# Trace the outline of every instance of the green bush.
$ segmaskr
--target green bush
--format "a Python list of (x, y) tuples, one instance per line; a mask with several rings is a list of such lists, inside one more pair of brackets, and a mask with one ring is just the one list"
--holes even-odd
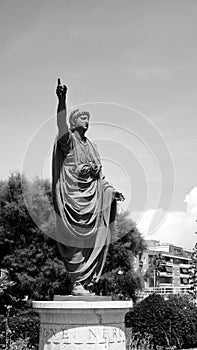
[(38, 314), (33, 311), (29, 306), (21, 306), (20, 304), (21, 310), (14, 308), (12, 310), (9, 317), (5, 315), (0, 315), (0, 349), (5, 349), (6, 341), (6, 332), (7, 334), (7, 345), (12, 349), (24, 349), (37, 349), (39, 340), (39, 325), (40, 323)]
[(140, 334), (143, 336), (148, 333), (148, 334), (152, 335), (152, 342), (155, 348), (158, 346), (163, 346), (164, 348), (175, 347), (179, 349), (193, 347), (197, 346), (197, 321), (196, 308), (187, 296), (179, 296), (175, 295), (166, 300), (160, 295), (156, 294), (152, 294), (141, 302), (135, 305), (132, 311), (126, 315), (126, 327), (132, 327), (133, 334)]
[(177, 325), (180, 324), (180, 328), (179, 330), (181, 337), (183, 348), (192, 348), (197, 346), (197, 309), (193, 303), (192, 297), (189, 295), (175, 296), (177, 295), (171, 295), (169, 298), (168, 303), (177, 310), (177, 312), (179, 316), (179, 318), (176, 323)]

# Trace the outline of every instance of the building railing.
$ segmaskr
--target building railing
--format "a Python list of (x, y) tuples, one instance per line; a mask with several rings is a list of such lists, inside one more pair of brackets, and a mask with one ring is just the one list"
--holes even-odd
[(162, 294), (162, 295), (169, 294), (184, 294), (189, 293), (190, 288), (189, 286), (181, 287), (183, 286), (177, 287), (173, 287), (167, 286), (169, 287), (161, 286), (159, 287), (152, 287), (146, 288), (139, 294), (142, 294), (144, 298), (145, 297), (153, 293)]

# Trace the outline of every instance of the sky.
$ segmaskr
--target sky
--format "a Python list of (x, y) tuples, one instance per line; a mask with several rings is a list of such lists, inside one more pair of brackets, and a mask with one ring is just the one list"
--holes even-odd
[(196, 134), (197, 120), (196, 116), (197, 104), (196, 94), (197, 86), (197, 21), (197, 2), (193, 0), (106, 0), (95, 1), (91, 0), (46, 0), (40, 1), (16, 0), (1, 0), (0, 5), (0, 41), (1, 45), (0, 68), (0, 116), (1, 120), (0, 157), (0, 179), (7, 179), (11, 172), (16, 171), (24, 172), (28, 178), (40, 177), (51, 178), (51, 153), (56, 131), (56, 114), (57, 100), (55, 94), (57, 77), (68, 86), (67, 105), (71, 109), (77, 106), (91, 112), (91, 124), (87, 136), (97, 143), (102, 160), (106, 177), (119, 190), (124, 193), (126, 200), (121, 209), (130, 211), (139, 228), (146, 238), (160, 239), (189, 248), (193, 247), (196, 241), (197, 195), (197, 172), (196, 159), (197, 139)]

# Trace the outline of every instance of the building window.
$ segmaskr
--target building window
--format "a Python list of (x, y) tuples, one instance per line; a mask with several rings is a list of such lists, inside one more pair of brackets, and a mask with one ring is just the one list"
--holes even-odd
[(189, 282), (190, 281), (186, 278), (181, 278), (180, 280), (181, 284), (188, 284)]
[(172, 284), (172, 277), (162, 277), (164, 276), (160, 277), (159, 281), (161, 285), (162, 284)]
[(165, 266), (165, 271), (168, 273), (172, 273), (172, 266)]
[(180, 259), (176, 258), (173, 258), (173, 263), (176, 264), (180, 264)]

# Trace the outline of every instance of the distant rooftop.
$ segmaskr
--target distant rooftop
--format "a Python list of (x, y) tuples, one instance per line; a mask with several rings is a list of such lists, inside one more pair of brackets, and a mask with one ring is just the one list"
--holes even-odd
[(148, 249), (153, 251), (164, 252), (168, 254), (166, 255), (172, 254), (175, 256), (180, 256), (190, 258), (191, 256), (192, 251), (176, 245), (166, 242), (161, 242), (157, 240), (146, 240), (147, 245)]

